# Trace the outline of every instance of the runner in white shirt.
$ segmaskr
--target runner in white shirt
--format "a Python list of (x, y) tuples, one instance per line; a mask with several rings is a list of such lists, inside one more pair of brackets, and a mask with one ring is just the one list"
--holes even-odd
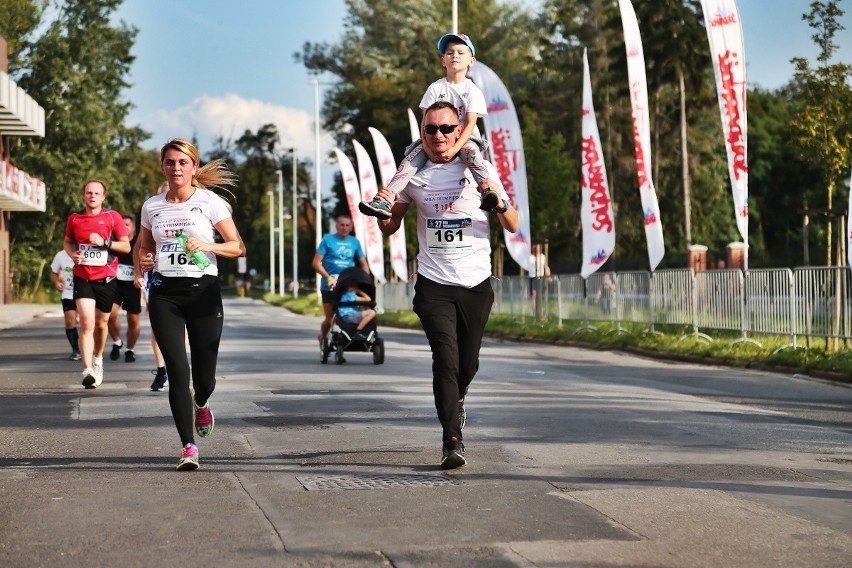
[(82, 358), (79, 349), (79, 334), (77, 326), (77, 318), (76, 305), (73, 295), (73, 283), (74, 277), (73, 272), (74, 262), (64, 249), (56, 253), (51, 263), (51, 271), (50, 278), (55, 287), (61, 294), (61, 301), (63, 309), (65, 333), (72, 350), (68, 360), (78, 361)]
[[(226, 169), (223, 160), (215, 160), (199, 167), (200, 154), (193, 144), (183, 139), (172, 139), (161, 150), (161, 168), (170, 186), (167, 192), (149, 198), (142, 207), (139, 243), (136, 252), (134, 278), (138, 285), (144, 285), (143, 272), (154, 269), (148, 300), (150, 320), (164, 359), (169, 379), (169, 401), (182, 446), (177, 470), (192, 470), (200, 467), (194, 433), (207, 438), (214, 429), (214, 418), (208, 404), (216, 383), (215, 376), (219, 344), (223, 327), (223, 311), (216, 256), (234, 258), (245, 255), (245, 248), (225, 200), (205, 188), (233, 185), (236, 178)], [(185, 334), (189, 341), (192, 359), (191, 372), (186, 352)], [(224, 241), (218, 244), (213, 237), (217, 231)]]
[[(449, 133), (429, 127), (451, 123), (455, 118), (455, 108), (450, 102), (437, 102), (426, 110), (422, 126), (423, 146), (429, 161), (411, 180), (393, 205), (391, 218), (377, 220), (384, 235), (389, 235), (397, 231), (410, 203), (417, 209), (418, 259), (418, 275), (415, 285), (414, 310), (420, 319), (433, 353), (433, 393), (438, 416), (443, 432), (442, 469), (453, 469), (466, 464), (462, 432), (465, 420), (464, 400), (478, 367), (481, 341), (494, 298), (490, 282), (491, 268), (488, 214), (480, 209), (479, 195), (487, 190), (497, 192), (502, 204), (494, 210), (502, 227), (512, 233), (518, 230), (518, 215), (508, 202), (508, 197), (493, 166), (485, 161), (489, 177), (477, 185), (465, 163), (448, 152), (458, 140), (462, 129), (459, 125)], [(378, 191), (386, 199), (391, 194), (386, 187)]]

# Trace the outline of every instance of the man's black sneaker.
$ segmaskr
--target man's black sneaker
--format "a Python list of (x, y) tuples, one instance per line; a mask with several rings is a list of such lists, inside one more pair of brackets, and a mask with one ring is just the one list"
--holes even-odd
[(125, 353), (125, 362), (127, 363), (131, 363), (136, 361), (135, 355), (133, 351), (133, 350), (128, 349)]
[(165, 370), (161, 371), (160, 370), (156, 370), (151, 373), (155, 374), (155, 378), (153, 382), (150, 387), (151, 391), (159, 392), (163, 390), (166, 385), (168, 381), (168, 376)]
[(119, 359), (120, 358), (121, 350), (121, 345), (115, 344), (113, 344), (112, 349), (110, 355), (110, 360), (115, 361)]
[(391, 211), (392, 204), (388, 201), (381, 200), (377, 198), (375, 198), (369, 202), (363, 201), (359, 203), (359, 209), (362, 214), (384, 219), (388, 219), (392, 216)]
[(485, 211), (490, 212), (496, 208), (499, 204), (500, 200), (499, 195), (494, 190), (488, 190), (482, 193), (480, 209)]
[(463, 443), (460, 441), (454, 441), (456, 442), (451, 442), (449, 446), (444, 445), (443, 452), (443, 457), (441, 463), (441, 469), (445, 470), (458, 468), (463, 466), (467, 463), (464, 456), (465, 450)]

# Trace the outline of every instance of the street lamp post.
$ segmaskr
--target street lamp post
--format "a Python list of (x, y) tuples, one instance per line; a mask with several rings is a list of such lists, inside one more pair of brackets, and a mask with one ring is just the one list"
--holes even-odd
[(298, 297), (298, 290), (299, 286), (298, 279), (298, 219), (297, 196), (297, 171), (296, 148), (291, 148), (292, 156), (292, 170), (293, 175), (292, 188), (292, 215), (293, 225), (292, 227), (293, 233), (292, 237), (293, 241), (292, 262), (293, 272), (293, 298)]
[[(315, 246), (318, 247), (322, 237), (321, 210), (320, 154), (319, 90), (319, 81), (315, 79), (310, 81), (314, 88), (314, 99), (315, 113), (314, 117), (315, 127), (315, 215)], [(316, 275), (316, 288), (318, 297), (320, 293), (320, 276), (318, 272)]]
[(274, 191), (268, 191), (267, 194), (269, 198), (269, 262), (270, 266), (269, 270), (270, 286), (270, 290), (274, 295), (275, 291), (275, 247), (274, 234), (275, 230), (274, 211)]
[(279, 264), (278, 268), (279, 272), (279, 291), (280, 295), (284, 296), (285, 284), (284, 249), (284, 222), (283, 199), (283, 173), (281, 169), (276, 170), (278, 177), (278, 226)]

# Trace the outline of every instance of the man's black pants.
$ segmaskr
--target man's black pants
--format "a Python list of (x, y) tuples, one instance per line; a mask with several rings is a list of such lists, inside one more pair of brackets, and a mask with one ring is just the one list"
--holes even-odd
[(415, 289), (413, 307), (422, 324), (431, 348), (433, 359), (433, 391), (437, 413), (443, 429), (443, 441), (446, 446), (451, 438), (463, 439), (459, 422), (459, 407), (458, 400), (466, 395), (469, 386), (479, 367), (479, 354), (482, 338), (494, 299), (494, 295), (489, 278), (472, 288), (439, 284), (418, 274)]

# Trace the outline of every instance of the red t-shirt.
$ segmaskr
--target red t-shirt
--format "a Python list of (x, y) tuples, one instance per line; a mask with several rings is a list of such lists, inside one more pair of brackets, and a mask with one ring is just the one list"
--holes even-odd
[(116, 276), (118, 261), (117, 256), (101, 247), (95, 246), (89, 239), (91, 233), (96, 233), (105, 239), (117, 240), (128, 235), (122, 216), (114, 210), (102, 209), (100, 213), (93, 215), (88, 215), (83, 212), (75, 212), (69, 216), (66, 227), (65, 236), (75, 243), (78, 250), (82, 251), (84, 255), (83, 264), (75, 265), (73, 269), (74, 275), (89, 280), (98, 280), (104, 278)]

